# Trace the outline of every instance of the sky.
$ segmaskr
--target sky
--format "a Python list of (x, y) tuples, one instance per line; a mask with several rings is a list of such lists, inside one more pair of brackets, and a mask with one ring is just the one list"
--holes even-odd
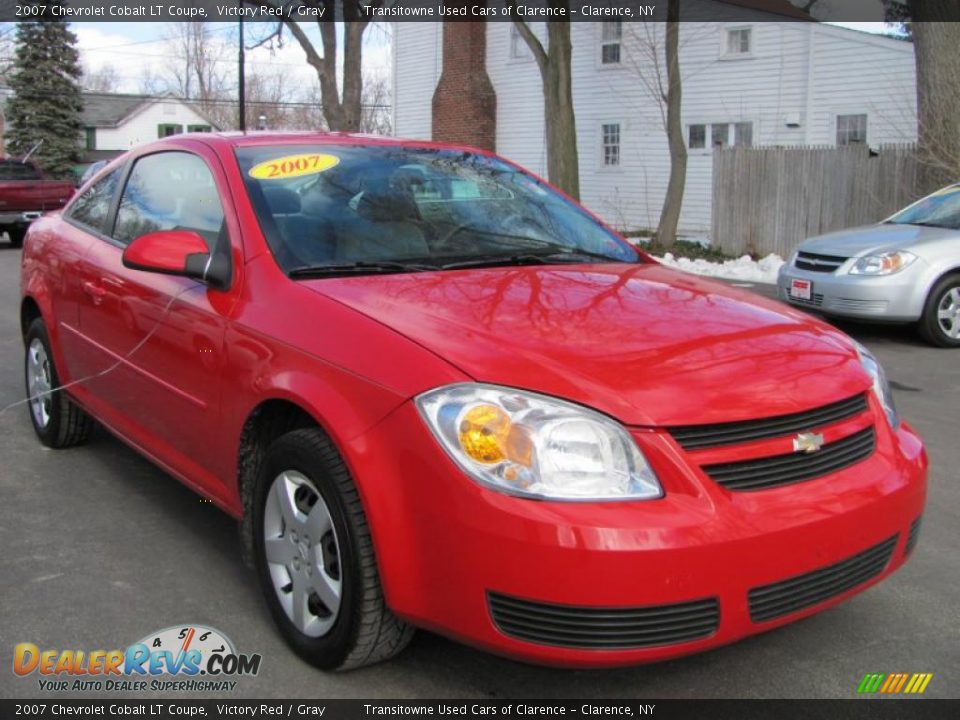
[[(107, 23), (85, 22), (72, 24), (71, 28), (78, 38), (78, 45), (85, 70), (93, 73), (106, 65), (112, 66), (119, 82), (118, 92), (138, 93), (142, 91), (143, 78), (149, 74), (161, 74), (164, 67), (176, 61), (166, 40), (172, 29), (165, 23)], [(306, 62), (304, 53), (297, 42), (286, 32), (283, 47), (271, 49), (261, 47), (245, 51), (247, 72), (260, 67), (281, 68), (291, 76), (289, 85), (302, 88), (311, 87), (316, 83), (316, 73)], [(370, 26), (365, 36), (364, 55), (364, 70), (371, 76), (390, 76), (390, 26), (383, 24)], [(226, 47), (222, 62), (224, 71), (235, 77), (237, 68), (237, 23), (209, 23), (212, 38)], [(246, 23), (245, 28), (245, 43), (248, 47), (268, 30), (266, 23)], [(317, 29), (311, 26), (308, 31), (316, 45), (320, 46)]]

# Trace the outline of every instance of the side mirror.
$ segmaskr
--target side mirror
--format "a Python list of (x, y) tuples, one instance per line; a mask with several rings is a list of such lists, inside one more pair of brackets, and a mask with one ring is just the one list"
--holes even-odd
[(149, 272), (187, 277), (210, 283), (218, 287), (224, 287), (229, 284), (229, 269), (224, 262), (216, 262), (203, 238), (195, 232), (186, 230), (171, 230), (149, 233), (138, 237), (127, 246), (122, 255), (122, 263), (127, 268)]

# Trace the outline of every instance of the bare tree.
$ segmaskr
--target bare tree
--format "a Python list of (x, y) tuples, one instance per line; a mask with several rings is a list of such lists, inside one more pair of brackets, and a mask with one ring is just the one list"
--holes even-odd
[[(507, 0), (514, 18), (513, 23), (533, 55), (540, 71), (544, 98), (544, 112), (547, 146), (548, 180), (575, 199), (579, 199), (579, 171), (575, 117), (572, 94), (572, 81), (571, 58), (572, 54), (571, 25), (567, 20), (546, 20), (547, 48), (542, 44), (527, 22), (519, 19), (515, 0)], [(570, 17), (570, 4), (568, 0), (555, 0), (553, 7), (566, 9), (566, 18)]]
[[(290, 104), (292, 94), (289, 85), (290, 74), (282, 68), (256, 68), (246, 74), (246, 127), (251, 128), (257, 127), (262, 116), (267, 127), (273, 129), (286, 129), (291, 127), (292, 114)], [(236, 114), (236, 107), (230, 103), (228, 112)]]
[(390, 135), (392, 131), (392, 120), (390, 111), (391, 95), (391, 85), (389, 79), (383, 76), (376, 76), (364, 79), (360, 130), (365, 133), (381, 135)]
[(630, 27), (626, 52), (627, 64), (657, 109), (667, 138), (670, 155), (670, 176), (659, 219), (657, 233), (657, 241), (668, 248), (675, 243), (685, 186), (687, 163), (687, 151), (681, 119), (682, 95), (682, 81), (679, 58), (681, 45), (678, 0), (668, 0), (666, 23), (643, 23)]
[(5, 81), (9, 72), (13, 67), (15, 51), (15, 32), (16, 28), (15, 23), (5, 22), (0, 24), (0, 81)]
[(682, 91), (679, 57), (679, 39), (680, 21), (679, 0), (668, 0), (665, 47), (667, 73), (667, 87), (665, 96), (666, 108), (666, 129), (671, 160), (669, 180), (657, 232), (657, 239), (663, 245), (669, 247), (675, 243), (685, 185), (687, 165), (687, 153), (681, 117)]
[(120, 85), (120, 80), (116, 68), (111, 64), (107, 63), (94, 70), (85, 70), (81, 80), (81, 87), (86, 92), (109, 93), (117, 92)]
[(178, 96), (195, 100), (200, 111), (221, 127), (229, 127), (235, 123), (236, 108), (230, 104), (234, 88), (232, 47), (229, 43), (221, 42), (213, 34), (209, 24), (198, 22), (178, 22), (169, 24), (166, 38), (167, 52), (171, 57), (168, 63), (141, 80), (141, 89), (149, 94), (172, 93)]
[[(363, 37), (371, 23), (364, 7), (380, 8), (384, 5), (383, 0), (365, 1), (353, 0), (264, 0), (257, 0), (255, 4), (262, 4), (285, 11), (291, 6), (307, 6), (324, 12), (316, 21), (321, 44), (317, 46), (297, 20), (284, 20), (276, 23), (272, 30), (257, 44), (270, 46), (282, 44), (284, 30), (292, 35), (306, 55), (306, 62), (316, 71), (320, 87), (323, 113), (329, 129), (354, 132), (361, 128), (363, 83), (362, 76)], [(342, 21), (343, 44), (342, 51), (342, 89), (337, 67), (340, 50), (336, 22), (338, 18)], [(295, 13), (284, 13), (284, 17), (298, 17)]]
[(960, 7), (954, 2), (937, 2), (933, 0), (911, 0), (913, 19), (911, 29), (914, 39), (917, 76), (918, 126), (918, 149), (921, 167), (919, 192), (923, 195), (960, 178), (960, 53)]

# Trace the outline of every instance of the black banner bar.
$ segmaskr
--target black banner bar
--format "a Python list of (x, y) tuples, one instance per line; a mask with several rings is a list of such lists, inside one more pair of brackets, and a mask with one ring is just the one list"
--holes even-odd
[[(185, 21), (218, 22), (245, 20), (264, 22), (285, 21), (313, 22), (327, 17), (329, 3), (306, 0), (67, 0), (62, 3), (22, 0), (0, 0), (0, 21), (62, 20), (73, 22), (158, 22)], [(403, 22), (473, 21), (508, 22), (517, 19), (532, 21), (560, 19), (572, 22), (618, 20), (629, 22), (664, 21), (668, 0), (574, 0), (562, 6), (548, 0), (492, 0), (473, 2), (458, 0), (387, 0), (375, 3), (361, 2), (361, 20)], [(783, 22), (788, 21), (808, 21), (814, 18), (789, 0), (680, 0), (681, 21)], [(879, 2), (873, 10), (865, 3), (829, 2), (815, 5), (816, 19), (822, 21), (881, 21), (885, 18)]]
[(525, 720), (637, 718), (727, 720), (827, 720), (935, 720), (960, 717), (960, 700), (917, 699), (794, 700), (673, 700), (575, 701), (487, 699), (483, 700), (215, 700), (152, 699), (134, 700), (61, 700), (46, 698), (31, 700), (0, 700), (0, 717), (4, 720), (19, 718), (96, 717), (150, 718), (156, 720), (195, 718), (257, 718), (261, 720), (280, 718), (338, 720), (366, 720), (420, 717), (452, 719), (461, 718), (481, 718), (501, 720)]

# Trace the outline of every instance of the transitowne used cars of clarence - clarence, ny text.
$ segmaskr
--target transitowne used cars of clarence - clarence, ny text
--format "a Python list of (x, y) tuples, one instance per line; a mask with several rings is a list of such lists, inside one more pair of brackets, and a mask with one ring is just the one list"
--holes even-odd
[(506, 656), (562, 666), (612, 666), (657, 660), (706, 650), (822, 611), (886, 577), (905, 562), (915, 542), (925, 501), (927, 461), (921, 439), (898, 414), (882, 369), (872, 354), (837, 329), (783, 304), (663, 267), (546, 183), (504, 159), (468, 148), (344, 134), (181, 135), (135, 149), (99, 171), (64, 209), (32, 224), (23, 249), (21, 313), (31, 420), (42, 443), (57, 448), (80, 443), (96, 421), (239, 520), (270, 613), (293, 650), (322, 669), (354, 668), (398, 654), (418, 626)]

